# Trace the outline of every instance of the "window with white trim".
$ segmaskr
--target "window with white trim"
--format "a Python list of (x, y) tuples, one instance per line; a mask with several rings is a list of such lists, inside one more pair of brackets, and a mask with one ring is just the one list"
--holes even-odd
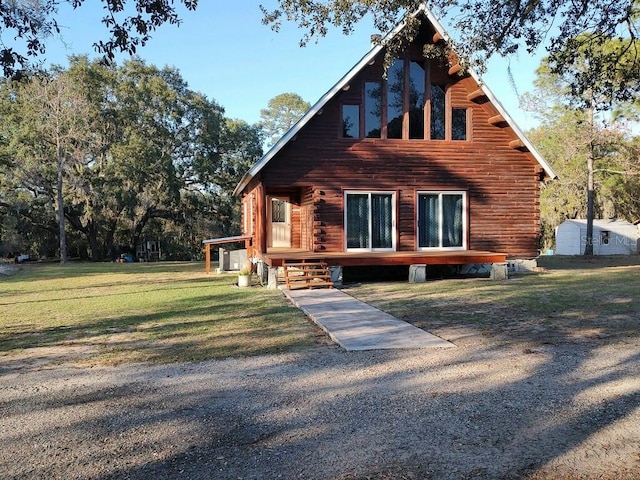
[(250, 194), (249, 213), (249, 225), (248, 234), (253, 235), (254, 235), (254, 194)]
[(249, 234), (249, 224), (248, 203), (246, 198), (245, 198), (242, 205), (243, 207), (243, 232), (245, 235)]
[(377, 250), (386, 251), (395, 251), (395, 192), (377, 192), (347, 191), (345, 195), (345, 241), (347, 251), (373, 251)]
[(418, 249), (422, 250), (429, 249), (466, 249), (467, 223), (466, 192), (440, 192), (428, 191), (426, 192), (418, 192), (417, 199), (417, 227)]

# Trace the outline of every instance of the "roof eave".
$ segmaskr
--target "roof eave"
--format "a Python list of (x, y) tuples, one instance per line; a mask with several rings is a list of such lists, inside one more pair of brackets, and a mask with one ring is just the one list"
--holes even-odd
[[(502, 104), (473, 68), (468, 68), (468, 71), (492, 104), (493, 104), (505, 121), (522, 141), (526, 147), (543, 169), (546, 175), (551, 179), (557, 178), (557, 176), (551, 167), (544, 158), (533, 145), (526, 135), (508, 113)], [(423, 11), (436, 30), (446, 42), (451, 42), (451, 38), (439, 20), (430, 10), (425, 8)]]
[[(379, 44), (374, 45), (362, 59), (313, 105), (310, 110), (273, 145), (259, 161), (254, 164), (237, 185), (234, 191), (234, 196), (239, 196), (252, 179), (258, 174), (280, 150), (286, 146), (315, 115), (321, 112), (324, 107), (335, 95), (349, 84), (361, 70), (373, 60), (383, 49), (386, 43), (404, 29), (406, 22), (402, 22), (385, 36)], [(554, 179), (558, 177), (550, 166), (511, 117), (493, 93), (474, 70), (470, 67), (469, 72), (482, 90), (537, 161), (549, 178)], [(450, 42), (451, 38), (435, 15), (427, 8), (425, 3), (411, 15), (425, 14), (433, 26), (446, 42)]]
[[(369, 52), (365, 55), (329, 90), (311, 107), (304, 116), (279, 139), (263, 156), (243, 177), (235, 189), (233, 195), (238, 197), (248, 184), (280, 150), (286, 146), (315, 115), (321, 112), (324, 107), (333, 97), (350, 83), (361, 70), (373, 60), (383, 49), (386, 43), (400, 32), (405, 26), (407, 22), (402, 22), (384, 37), (379, 44), (373, 45)], [(422, 12), (428, 12), (424, 5), (413, 13), (413, 16), (417, 15)]]
[(469, 72), (470, 74), (478, 84), (493, 106), (497, 109), (499, 113), (516, 134), (536, 160), (550, 179), (556, 179), (557, 175), (539, 152), (531, 142), (527, 136), (508, 113), (501, 103), (486, 84), (482, 80), (480, 76), (470, 67)]

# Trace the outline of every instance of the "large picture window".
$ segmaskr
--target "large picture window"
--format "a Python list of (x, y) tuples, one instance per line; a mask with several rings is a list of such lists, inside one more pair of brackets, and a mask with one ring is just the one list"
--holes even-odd
[(462, 192), (419, 192), (417, 197), (418, 205), (417, 209), (418, 249), (466, 249), (466, 222), (466, 194)]
[[(432, 79), (429, 70), (431, 63), (422, 59), (397, 59), (390, 65), (385, 79), (378, 81), (365, 81), (360, 104), (343, 104), (341, 121), (342, 127), (341, 138), (407, 139), (420, 139), (458, 141), (470, 140), (471, 126), (471, 110), (468, 106), (452, 105), (453, 100), (448, 92), (451, 86), (444, 83), (438, 78)], [(349, 102), (353, 101), (353, 94), (349, 95)]]
[(345, 224), (346, 246), (347, 250), (395, 250), (395, 197), (393, 193), (387, 192), (345, 192)]

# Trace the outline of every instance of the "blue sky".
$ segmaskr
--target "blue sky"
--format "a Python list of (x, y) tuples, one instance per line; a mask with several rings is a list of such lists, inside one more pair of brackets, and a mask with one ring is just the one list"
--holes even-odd
[[(258, 5), (275, 6), (275, 0), (244, 0), (233, 2), (202, 0), (196, 12), (180, 11), (183, 22), (180, 26), (165, 25), (155, 32), (151, 41), (138, 51), (138, 55), (149, 63), (159, 66), (169, 65), (178, 68), (191, 89), (202, 92), (223, 106), (228, 117), (242, 119), (250, 123), (258, 122), (260, 109), (265, 108), (269, 100), (280, 93), (294, 92), (313, 104), (328, 90), (370, 49), (370, 34), (374, 32), (369, 20), (359, 24), (354, 34), (347, 36), (334, 29), (324, 38), (303, 48), (298, 46), (302, 33), (292, 24), (285, 24), (278, 34), (261, 23), (262, 15)], [(99, 23), (102, 13), (98, 2), (88, 1), (75, 11), (68, 7), (61, 9), (58, 21), (61, 26), (61, 38), (51, 38), (47, 43), (46, 63), (67, 64), (66, 57), (72, 54), (85, 54), (96, 57), (92, 44), (106, 36), (106, 28)], [(520, 127), (526, 130), (536, 125), (534, 115), (520, 110), (516, 93), (508, 78), (507, 68), (510, 64), (517, 91), (521, 94), (532, 89), (533, 74), (541, 59), (523, 54), (508, 61), (500, 58), (492, 59), (483, 78)], [(119, 55), (119, 61), (126, 57)]]

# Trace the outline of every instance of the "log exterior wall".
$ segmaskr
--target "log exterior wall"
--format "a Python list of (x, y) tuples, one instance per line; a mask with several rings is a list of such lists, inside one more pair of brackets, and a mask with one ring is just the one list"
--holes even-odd
[[(300, 248), (310, 251), (314, 251), (314, 195), (313, 197), (314, 190), (309, 187), (303, 189), (301, 196), (300, 206), (301, 210), (300, 221), (300, 235), (301, 239)], [(294, 230), (296, 227), (294, 224), (293, 226)]]
[(431, 66), (432, 81), (445, 79), (447, 83), (446, 99), (447, 107), (466, 107), (468, 117), (467, 141), (350, 138), (342, 138), (341, 111), (343, 104), (363, 104), (364, 81), (380, 80), (382, 76), (382, 56), (374, 64), (364, 69), (351, 83), (349, 89), (338, 94), (264, 168), (257, 181), (263, 184), (266, 192), (287, 190), (299, 192), (299, 213), (298, 226), (300, 247), (318, 252), (344, 251), (344, 190), (380, 190), (396, 192), (396, 244), (399, 251), (417, 250), (416, 225), (416, 199), (418, 190), (461, 190), (467, 192), (468, 210), (468, 249), (503, 252), (512, 257), (532, 257), (537, 255), (539, 228), (539, 198), (540, 166), (529, 152), (512, 148), (508, 144), (518, 136), (509, 128), (488, 122), (499, 112), (488, 102), (469, 101), (467, 96), (479, 87), (471, 77), (448, 76), (448, 66)]

